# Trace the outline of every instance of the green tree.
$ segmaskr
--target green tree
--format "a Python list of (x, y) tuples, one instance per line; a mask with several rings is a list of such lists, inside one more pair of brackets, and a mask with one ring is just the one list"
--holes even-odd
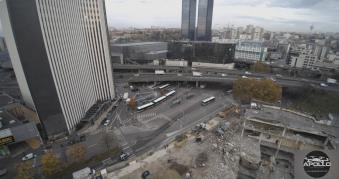
[(269, 79), (260, 80), (250, 79), (239, 79), (234, 82), (233, 87), (233, 96), (240, 101), (248, 103), (249, 102), (253, 99), (255, 99), (267, 102), (274, 103), (280, 100), (282, 95), (282, 88), (277, 84), (273, 81)]
[(26, 162), (19, 163), (16, 168), (17, 172), (17, 176), (14, 178), (21, 179), (33, 179), (34, 177), (34, 171), (32, 167), (32, 162), (30, 161), (24, 161)]
[(86, 158), (87, 150), (85, 146), (81, 144), (77, 144), (70, 146), (67, 150), (66, 152), (67, 156), (67, 157), (71, 163), (78, 163), (84, 161)]
[(51, 176), (61, 171), (62, 167), (62, 163), (58, 157), (57, 157), (55, 153), (51, 152), (47, 152), (49, 153), (44, 154), (41, 159), (43, 174), (46, 176)]
[(270, 72), (270, 66), (265, 64), (258, 61), (259, 62), (254, 63), (256, 64), (251, 65), (251, 71), (256, 72), (262, 73), (266, 73)]

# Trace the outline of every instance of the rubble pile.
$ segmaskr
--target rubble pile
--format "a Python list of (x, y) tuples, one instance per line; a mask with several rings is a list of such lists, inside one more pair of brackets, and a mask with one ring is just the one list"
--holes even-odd
[(200, 167), (204, 167), (205, 166), (207, 161), (208, 161), (208, 156), (206, 152), (201, 152), (203, 153), (199, 153), (195, 160), (195, 162), (196, 166)]

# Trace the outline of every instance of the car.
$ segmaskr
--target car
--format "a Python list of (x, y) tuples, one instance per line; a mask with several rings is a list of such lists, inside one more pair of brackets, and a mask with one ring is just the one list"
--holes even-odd
[(246, 75), (251, 75), (253, 73), (246, 71), (245, 72)]
[(6, 175), (8, 171), (6, 170), (8, 169), (1, 169), (0, 172), (0, 176), (2, 176)]
[(127, 160), (129, 156), (128, 154), (123, 152), (120, 156), (120, 160), (123, 161)]
[(146, 179), (150, 174), (151, 173), (147, 170), (143, 172), (141, 176), (143, 178), (141, 179)]
[(242, 76), (243, 79), (248, 79), (248, 77), (246, 76)]
[(222, 77), (226, 77), (227, 75), (228, 74), (223, 74), (225, 73), (221, 74)]
[(104, 124), (104, 126), (108, 126), (110, 122), (110, 121), (111, 120), (107, 119)]
[(328, 85), (324, 83), (320, 83), (320, 86), (323, 87), (328, 87)]
[(276, 78), (277, 77), (281, 78), (283, 76), (280, 74), (276, 74)]
[(28, 154), (23, 157), (22, 156), (22, 161), (25, 161), (30, 160), (36, 157), (37, 156), (32, 153), (30, 153)]
[(268, 79), (273, 80), (271, 81), (276, 82), (276, 79), (272, 77)]
[(226, 94), (232, 94), (232, 90), (228, 90), (227, 92), (226, 90)]

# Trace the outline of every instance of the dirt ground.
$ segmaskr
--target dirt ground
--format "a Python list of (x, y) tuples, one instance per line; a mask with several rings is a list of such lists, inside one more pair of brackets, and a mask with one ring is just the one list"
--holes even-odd
[[(224, 134), (222, 135), (216, 132), (217, 127), (209, 131), (202, 131), (197, 135), (197, 133), (193, 133), (187, 134), (188, 138), (176, 145), (172, 147), (167, 148), (165, 155), (154, 162), (145, 165), (137, 170), (126, 176), (122, 177), (122, 179), (132, 179), (141, 178), (141, 173), (147, 170), (152, 174), (147, 179), (174, 179), (178, 178), (211, 179), (236, 179), (237, 177), (240, 151), (240, 148), (241, 122), (239, 118), (232, 118), (225, 120), (220, 119), (219, 123), (229, 122), (229, 125)], [(201, 136), (202, 140), (200, 143), (196, 141), (196, 136)]]

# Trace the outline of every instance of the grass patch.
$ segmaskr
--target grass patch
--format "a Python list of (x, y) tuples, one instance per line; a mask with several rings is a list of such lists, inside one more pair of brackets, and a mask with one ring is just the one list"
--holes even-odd
[(335, 92), (320, 91), (312, 90), (306, 90), (304, 91), (298, 95), (293, 95), (292, 97), (288, 97), (293, 103), (292, 108), (312, 114), (316, 115), (318, 117), (324, 117), (328, 115), (328, 113), (333, 113), (339, 115), (339, 93)]

